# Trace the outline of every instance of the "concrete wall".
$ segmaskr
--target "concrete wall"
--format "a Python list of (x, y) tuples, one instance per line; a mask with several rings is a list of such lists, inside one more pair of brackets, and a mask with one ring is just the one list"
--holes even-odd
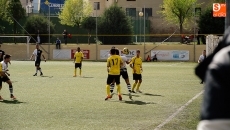
[[(159, 45), (159, 46), (152, 44), (146, 44), (145, 47), (145, 52), (149, 52), (148, 53), (144, 55), (144, 45), (116, 45), (117, 48), (122, 49), (126, 46), (129, 50), (133, 50), (138, 49), (141, 51), (141, 57), (145, 57), (145, 60), (147, 56), (150, 55), (150, 50), (188, 50), (189, 52), (189, 61), (191, 62), (197, 61), (199, 57), (202, 52), (206, 47), (205, 45)], [(35, 48), (35, 45), (29, 45), (29, 53), (27, 53), (27, 45), (25, 44), (3, 44), (1, 48), (3, 50), (8, 54), (11, 54), (12, 56), (12, 60), (28, 60), (32, 53)], [(91, 44), (93, 45), (83, 44), (79, 45), (75, 44), (70, 44), (72, 45), (62, 45), (61, 48), (64, 49), (75, 49), (78, 47), (79, 47), (83, 50), (90, 50), (90, 59), (88, 60), (100, 60), (100, 50), (106, 50), (111, 48), (111, 45), (99, 45)], [(42, 45), (42, 48), (48, 52), (51, 52), (49, 57), (50, 57), (51, 61), (53, 57), (53, 49), (55, 49), (55, 45)], [(43, 51), (45, 56), (46, 56), (48, 60), (48, 54), (44, 51)], [(194, 49), (195, 46), (195, 51)]]

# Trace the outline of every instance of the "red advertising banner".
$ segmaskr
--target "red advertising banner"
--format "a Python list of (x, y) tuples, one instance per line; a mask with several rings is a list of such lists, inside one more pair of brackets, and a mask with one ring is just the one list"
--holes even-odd
[[(90, 50), (82, 50), (84, 57), (84, 59), (89, 59), (90, 54)], [(71, 59), (75, 58), (74, 57), (74, 55), (77, 50), (75, 49), (71, 49)]]

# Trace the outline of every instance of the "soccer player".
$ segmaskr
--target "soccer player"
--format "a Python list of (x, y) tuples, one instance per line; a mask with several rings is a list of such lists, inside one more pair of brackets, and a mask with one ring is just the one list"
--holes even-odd
[(82, 69), (81, 71), (82, 63), (82, 61), (84, 56), (80, 49), (80, 47), (78, 47), (77, 50), (77, 52), (75, 52), (74, 59), (75, 67), (74, 72), (74, 76), (72, 77), (76, 77), (77, 75), (77, 68), (81, 69), (80, 70), (79, 76), (80, 75), (81, 76)]
[(38, 69), (40, 72), (40, 76), (44, 76), (43, 75), (40, 65), (41, 59), (41, 55), (45, 61), (46, 63), (46, 58), (45, 57), (42, 53), (42, 50), (39, 49), (39, 45), (37, 44), (36, 43), (36, 48), (33, 53), (30, 59), (30, 60), (34, 59), (32, 58), (35, 57), (35, 63), (36, 71), (34, 75), (32, 76), (37, 76)]
[[(111, 52), (109, 52), (108, 57), (108, 59), (111, 55)], [(113, 45), (111, 49), (115, 49), (115, 45), (114, 47)]]
[(135, 84), (134, 82), (132, 89), (132, 93), (135, 93), (134, 88), (135, 90), (135, 88), (137, 84), (136, 92), (142, 93), (139, 89), (142, 82), (142, 77), (141, 73), (143, 72), (142, 63), (142, 58), (140, 56), (140, 50), (137, 50), (136, 52), (136, 56), (131, 59), (130, 66), (133, 70), (133, 80), (135, 80)]
[[(6, 53), (2, 50), (0, 50), (0, 62), (3, 61), (3, 57), (5, 54)], [(0, 47), (1, 49), (1, 44)]]
[(120, 102), (122, 99), (121, 93), (120, 80), (120, 69), (123, 64), (121, 57), (118, 55), (116, 55), (116, 49), (111, 49), (110, 52), (111, 52), (111, 56), (107, 59), (107, 69), (108, 73), (107, 82), (106, 89), (107, 97), (104, 99), (107, 100), (110, 98), (112, 98), (110, 94), (110, 85), (114, 80), (115, 82), (117, 87), (118, 95)]
[(11, 55), (6, 54), (4, 57), (4, 60), (1, 62), (3, 75), (2, 76), (2, 81), (7, 83), (9, 85), (10, 97), (14, 100), (16, 100), (16, 98), (13, 94), (13, 88), (12, 83), (8, 76), (9, 76), (11, 75), (7, 72), (9, 71), (8, 68), (8, 63), (9, 63), (11, 59)]
[[(0, 62), (3, 61), (3, 60), (5, 53), (3, 50), (0, 50)], [(11, 62), (8, 63), (11, 64)], [(0, 47), (1, 49), (1, 44)]]
[[(2, 72), (3, 74), (2, 69), (2, 64), (0, 64), (0, 92), (2, 88)], [(1, 96), (0, 94), (0, 101), (4, 101), (4, 100)]]
[[(198, 62), (199, 63), (203, 62), (206, 58), (206, 50), (203, 50), (202, 55), (200, 55)], [(204, 81), (203, 80), (199, 83), (202, 84), (203, 84)]]
[[(121, 56), (120, 56), (122, 60), (123, 64), (123, 66), (121, 66), (120, 72), (120, 76), (122, 76), (122, 77), (125, 81), (126, 82), (129, 93), (129, 98), (132, 100), (131, 90), (131, 86), (129, 81), (129, 77), (127, 71), (126, 64), (128, 64), (131, 62), (127, 59), (126, 54), (123, 53), (123, 51), (121, 51)], [(113, 94), (114, 84), (112, 83), (110, 86), (110, 90), (113, 96)]]
[[(111, 98), (114, 94), (113, 91), (115, 84), (115, 80), (113, 80), (113, 81), (110, 85)], [(119, 49), (114, 47), (114, 46), (110, 49), (115, 49), (115, 55), (119, 55), (120, 57), (119, 50)], [(112, 56), (111, 55), (111, 50), (109, 55), (108, 53), (109, 56), (108, 57)]]

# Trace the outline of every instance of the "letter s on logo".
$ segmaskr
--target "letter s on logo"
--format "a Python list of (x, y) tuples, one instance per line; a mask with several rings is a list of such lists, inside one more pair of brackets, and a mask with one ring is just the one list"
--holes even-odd
[(218, 12), (219, 11), (221, 7), (219, 3), (213, 3), (213, 10), (214, 12)]

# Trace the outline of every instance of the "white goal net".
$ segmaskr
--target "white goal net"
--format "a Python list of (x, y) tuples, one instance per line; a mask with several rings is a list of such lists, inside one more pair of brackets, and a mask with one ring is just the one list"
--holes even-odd
[(223, 37), (221, 36), (212, 35), (208, 35), (206, 38), (206, 52), (207, 56), (211, 54), (211, 52), (212, 54), (214, 50), (217, 46), (220, 40), (222, 40)]
[[(0, 36), (0, 41), (1, 45), (3, 43), (9, 43), (14, 44), (14, 39), (13, 41), (14, 37), (18, 43), (20, 42), (21, 43), (25, 43), (26, 47), (26, 56), (24, 57), (27, 57), (23, 60), (28, 60), (30, 56), (29, 55), (29, 42), (31, 38), (30, 36)], [(20, 60), (22, 60), (21, 58)]]

